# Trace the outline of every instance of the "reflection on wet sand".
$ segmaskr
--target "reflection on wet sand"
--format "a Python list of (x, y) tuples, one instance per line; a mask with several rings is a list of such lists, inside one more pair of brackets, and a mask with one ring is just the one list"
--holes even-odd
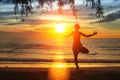
[(56, 60), (53, 60), (53, 63), (51, 67), (48, 72), (48, 77), (49, 79), (47, 80), (69, 80), (69, 70), (67, 68), (67, 64), (66, 66), (65, 62), (63, 58), (63, 55), (58, 54), (60, 55), (57, 54), (53, 56), (56, 58), (59, 58), (60, 56), (61, 62), (57, 62)]

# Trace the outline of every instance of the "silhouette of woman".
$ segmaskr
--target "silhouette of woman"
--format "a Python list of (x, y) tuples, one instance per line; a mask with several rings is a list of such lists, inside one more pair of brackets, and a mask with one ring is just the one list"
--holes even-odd
[(67, 37), (72, 35), (73, 37), (73, 47), (72, 48), (74, 56), (74, 60), (76, 67), (76, 69), (79, 69), (78, 62), (77, 57), (78, 59), (78, 54), (79, 52), (88, 54), (89, 52), (89, 50), (82, 45), (80, 40), (81, 36), (81, 35), (85, 37), (89, 37), (94, 35), (98, 33), (96, 32), (92, 33), (94, 34), (87, 35), (79, 31), (80, 27), (79, 24), (76, 23), (74, 27), (75, 31), (74, 30), (71, 34), (67, 35)]

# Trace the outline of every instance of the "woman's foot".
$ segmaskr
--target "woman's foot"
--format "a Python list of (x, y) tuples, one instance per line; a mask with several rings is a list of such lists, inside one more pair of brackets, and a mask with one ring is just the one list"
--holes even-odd
[(76, 69), (79, 70), (79, 66), (77, 66)]

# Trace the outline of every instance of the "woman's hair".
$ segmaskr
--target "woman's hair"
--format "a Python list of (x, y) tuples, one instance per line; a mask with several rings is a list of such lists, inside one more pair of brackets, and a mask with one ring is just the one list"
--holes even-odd
[(74, 26), (74, 29), (77, 30), (81, 27), (80, 26), (77, 22)]

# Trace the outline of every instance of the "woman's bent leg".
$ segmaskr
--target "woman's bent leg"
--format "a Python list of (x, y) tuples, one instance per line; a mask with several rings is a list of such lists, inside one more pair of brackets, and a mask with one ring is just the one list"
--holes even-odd
[(88, 55), (89, 51), (87, 48), (86, 48), (82, 46), (80, 49), (80, 52), (85, 53), (87, 53)]

